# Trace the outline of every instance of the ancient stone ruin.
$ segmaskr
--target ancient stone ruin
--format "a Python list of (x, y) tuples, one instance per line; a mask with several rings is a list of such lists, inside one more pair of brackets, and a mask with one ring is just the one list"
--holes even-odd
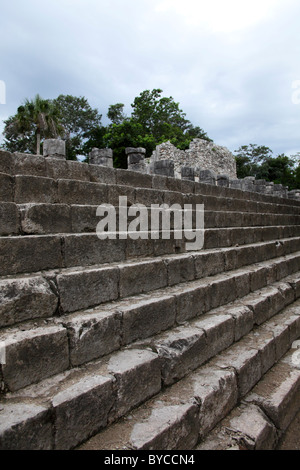
[[(127, 150), (131, 170), (111, 168), (111, 154), (94, 151), (90, 164), (64, 160), (61, 148), (47, 144), (43, 157), (0, 151), (0, 450), (87, 449), (126, 450), (277, 449), (299, 410), (300, 386), (300, 201), (272, 185), (250, 179), (240, 181), (227, 171), (203, 168), (198, 174), (187, 161), (180, 168), (181, 179), (169, 175), (177, 165), (169, 159), (156, 160), (153, 175), (140, 170), (145, 163), (143, 150)], [(97, 208), (104, 203), (117, 208), (121, 197), (127, 200), (126, 211), (138, 204), (146, 208), (156, 205), (189, 205), (196, 214), (198, 205), (204, 207), (204, 246), (196, 251), (187, 250), (187, 235), (177, 239), (171, 223), (170, 237), (138, 238), (120, 238), (120, 225), (116, 226), (115, 238), (100, 239), (96, 232), (98, 221)]]
[(150, 158), (150, 167), (151, 169), (155, 161), (162, 160), (172, 160), (174, 163), (175, 175), (180, 178), (182, 166), (186, 166), (195, 168), (196, 174), (200, 170), (210, 170), (217, 174), (227, 174), (230, 178), (235, 179), (236, 177), (236, 163), (234, 157), (230, 151), (224, 147), (219, 146), (211, 142), (197, 138), (190, 143), (189, 149), (185, 150), (179, 150), (169, 142), (158, 145)]

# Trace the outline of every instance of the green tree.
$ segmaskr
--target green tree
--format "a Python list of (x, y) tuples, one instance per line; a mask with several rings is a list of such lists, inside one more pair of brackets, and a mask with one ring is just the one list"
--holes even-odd
[(237, 172), (238, 178), (243, 178), (247, 176), (253, 176), (257, 179), (262, 179), (289, 187), (290, 190), (300, 188), (300, 183), (299, 156), (297, 155), (288, 158), (285, 154), (281, 154), (276, 157), (272, 156), (272, 151), (269, 147), (263, 146), (258, 146), (255, 144), (241, 146), (236, 152)]
[(124, 104), (122, 103), (117, 103), (117, 104), (109, 106), (107, 117), (111, 120), (113, 124), (120, 124), (126, 119), (126, 115), (124, 113)]
[(95, 139), (95, 129), (101, 128), (101, 120), (102, 116), (97, 109), (93, 109), (86, 98), (82, 97), (75, 97), (71, 95), (60, 95), (55, 100), (54, 98), (53, 103), (59, 110), (62, 124), (65, 130), (64, 134), (64, 138), (66, 142), (66, 153), (68, 159), (76, 159), (76, 155), (87, 155), (87, 152), (90, 147), (87, 143), (88, 139)]
[(40, 156), (41, 146), (41, 137), (56, 137), (63, 132), (63, 129), (58, 108), (49, 100), (42, 99), (38, 93), (33, 100), (26, 99), (23, 105), (19, 106), (16, 114), (5, 121), (4, 136), (5, 136), (4, 147), (11, 151), (29, 151), (33, 152), (33, 147), (35, 143), (36, 154)]
[(107, 128), (107, 132), (104, 136), (105, 147), (112, 148), (114, 156), (114, 167), (127, 168), (127, 157), (125, 153), (125, 147), (144, 147), (149, 156), (155, 147), (154, 137), (149, 134), (144, 135), (142, 124), (131, 119), (125, 119), (121, 124), (113, 124)]

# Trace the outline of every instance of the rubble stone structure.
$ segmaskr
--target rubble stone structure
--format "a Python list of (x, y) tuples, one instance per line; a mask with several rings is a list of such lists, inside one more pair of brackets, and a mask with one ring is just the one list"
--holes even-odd
[[(267, 187), (262, 181), (240, 180), (252, 190), (232, 188), (228, 178), (215, 176), (214, 184), (72, 161), (50, 157), (0, 152), (0, 450), (90, 449), (175, 450), (276, 449), (299, 411), (300, 379), (300, 201), (286, 196), (282, 187), (271, 194), (253, 190), (254, 186)], [(204, 247), (187, 252), (190, 232), (179, 239), (172, 230), (169, 238), (123, 238), (117, 236), (125, 230), (116, 224), (115, 238), (98, 238), (96, 229), (99, 219), (97, 208), (101, 203), (117, 207), (121, 196), (127, 196), (128, 210), (133, 205), (189, 205), (189, 210), (204, 204)], [(205, 177), (213, 179), (212, 171)]]
[(164, 160), (169, 159), (174, 161), (175, 173), (178, 177), (181, 173), (181, 167), (186, 166), (202, 169), (212, 170), (217, 174), (226, 174), (232, 179), (236, 178), (236, 165), (235, 158), (229, 150), (223, 147), (202, 139), (196, 138), (190, 144), (189, 149), (185, 150), (179, 150), (169, 142), (158, 145), (152, 155), (149, 163), (159, 160)]

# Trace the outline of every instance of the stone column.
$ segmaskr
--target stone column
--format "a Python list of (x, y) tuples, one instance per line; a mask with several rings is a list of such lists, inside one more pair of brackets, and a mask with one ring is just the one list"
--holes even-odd
[(65, 159), (66, 157), (65, 145), (65, 141), (64, 141), (60, 139), (46, 139), (43, 144), (43, 156), (46, 157), (50, 157), (54, 158)]
[(228, 187), (229, 187), (229, 177), (228, 175), (220, 174), (222, 175), (217, 175), (217, 186)]
[(147, 173), (147, 166), (146, 168), (145, 158), (146, 150), (143, 148), (134, 148), (128, 147), (130, 148), (125, 148), (125, 152), (127, 156), (127, 160), (128, 170), (135, 171), (143, 173)]
[(89, 154), (89, 163), (92, 164), (104, 166), (113, 168), (113, 150), (109, 148), (102, 149), (94, 148), (93, 148), (91, 152)]
[(255, 177), (245, 177), (243, 180), (243, 190), (248, 191), (254, 191), (254, 183)]
[(199, 174), (199, 182), (202, 183), (207, 184), (216, 185), (216, 179), (217, 179), (215, 171), (209, 170), (200, 169)]
[(171, 160), (160, 160), (154, 162), (154, 174), (156, 174), (170, 177), (174, 177), (174, 162)]
[(193, 167), (183, 166), (181, 169), (181, 178), (182, 180), (186, 180), (195, 181), (195, 171)]

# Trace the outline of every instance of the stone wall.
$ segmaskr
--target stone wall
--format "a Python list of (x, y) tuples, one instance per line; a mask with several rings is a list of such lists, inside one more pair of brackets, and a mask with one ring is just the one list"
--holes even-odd
[(152, 169), (154, 162), (158, 160), (173, 160), (174, 164), (175, 176), (180, 177), (182, 167), (186, 166), (195, 168), (197, 173), (197, 169), (205, 170), (205, 169), (214, 171), (217, 174), (227, 174), (231, 179), (236, 179), (236, 163), (233, 154), (226, 148), (205, 140), (196, 138), (190, 144), (189, 149), (185, 150), (179, 150), (169, 142), (163, 143), (157, 146), (150, 159), (150, 173)]

